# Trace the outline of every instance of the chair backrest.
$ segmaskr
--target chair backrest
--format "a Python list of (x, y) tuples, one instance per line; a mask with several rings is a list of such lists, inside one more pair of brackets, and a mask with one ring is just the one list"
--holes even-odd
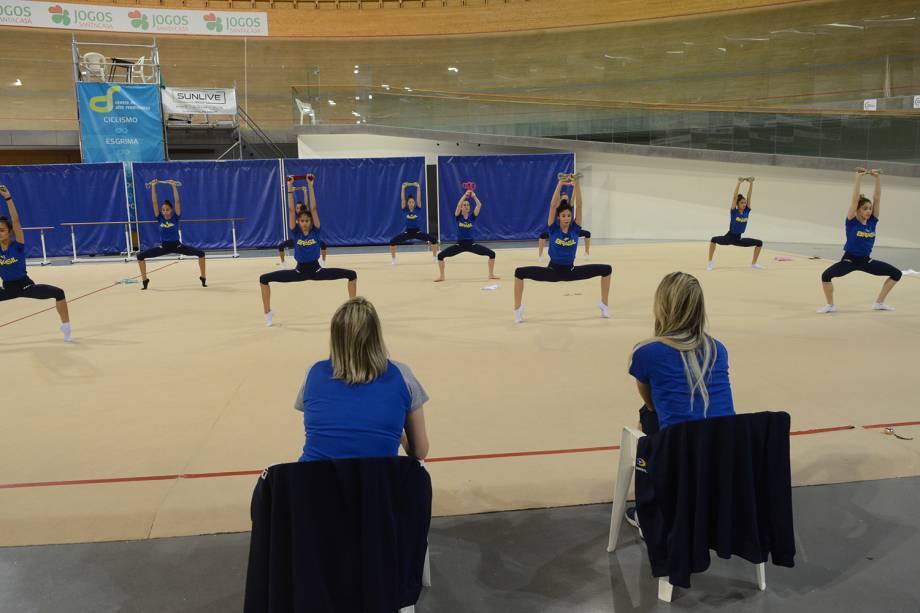
[(295, 98), (295, 102), (298, 108), (301, 113), (306, 113), (308, 114), (314, 112), (311, 105), (300, 100)]
[(415, 603), (420, 592), (431, 512), (431, 480), (421, 463), (411, 458), (395, 457), (320, 461), (276, 465), (266, 469), (255, 486), (251, 509), (253, 523), (244, 612), (267, 611), (269, 600), (277, 610), (343, 611), (360, 610), (395, 610)]
[(636, 467), (636, 508), (655, 577), (668, 575), (673, 585), (689, 587), (689, 574), (705, 570), (709, 563), (709, 549), (714, 549), (722, 557), (737, 555), (755, 563), (763, 562), (769, 554), (777, 565), (792, 566), (795, 551), (792, 518), (789, 446), (790, 416), (782, 412), (760, 412), (684, 422), (638, 440)]
[(105, 56), (97, 52), (87, 52), (82, 56), (82, 60), (89, 73), (98, 76), (104, 77), (105, 73), (105, 66), (106, 60)]

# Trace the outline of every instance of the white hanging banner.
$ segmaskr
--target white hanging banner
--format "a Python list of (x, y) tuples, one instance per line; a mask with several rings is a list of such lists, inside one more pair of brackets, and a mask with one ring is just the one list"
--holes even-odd
[(267, 12), (182, 10), (163, 8), (131, 7), (45, 2), (26, 0), (0, 0), (0, 26), (37, 27), (42, 28), (159, 34), (179, 34), (229, 36), (268, 36)]
[(165, 112), (180, 114), (206, 114), (234, 115), (237, 113), (236, 94), (235, 89), (193, 88), (185, 88), (167, 87), (162, 90), (162, 105)]

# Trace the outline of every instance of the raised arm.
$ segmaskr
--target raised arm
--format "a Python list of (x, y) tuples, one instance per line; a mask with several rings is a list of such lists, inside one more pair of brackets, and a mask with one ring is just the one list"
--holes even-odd
[(562, 180), (559, 180), (556, 187), (553, 195), (551, 199), (548, 216), (547, 226), (550, 226), (554, 223), (556, 215), (556, 210), (560, 203), (562, 184)]
[(577, 208), (575, 208), (575, 223), (580, 226), (582, 225), (582, 215), (583, 203), (579, 180), (576, 177), (573, 181), (573, 203), (577, 201)]
[(874, 176), (875, 180), (875, 186), (873, 196), (873, 214), (878, 220), (879, 216), (881, 189), (880, 178), (880, 172), (874, 169), (869, 171), (870, 175)]
[(754, 177), (748, 177), (747, 179), (748, 183), (748, 187), (746, 197), (747, 204), (747, 208), (750, 209), (751, 207), (751, 200), (753, 188)]
[(850, 220), (856, 217), (860, 195), (861, 178), (866, 173), (866, 169), (862, 168), (857, 168), (854, 179), (853, 189), (851, 199), (851, 203), (847, 213), (847, 219)]
[(309, 203), (312, 219), (312, 225), (318, 229), (321, 227), (314, 187), (315, 176), (311, 174), (307, 175), (308, 189)]
[(296, 216), (294, 194), (293, 181), (294, 181), (292, 177), (287, 177), (287, 197), (288, 209), (289, 229), (292, 230), (296, 227)]
[(459, 216), (461, 211), (461, 207), (464, 201), (469, 197), (472, 192), (469, 190), (463, 193), (456, 206), (455, 213), (454, 217)]
[(154, 210), (154, 218), (159, 217), (160, 213), (160, 208), (156, 192), (156, 187), (159, 180), (153, 179), (151, 182), (152, 205)]
[(405, 182), (403, 182), (401, 188), (401, 209), (405, 209), (406, 207), (406, 189), (408, 184)]
[(482, 204), (475, 193), (476, 192), (471, 192), (472, 197), (476, 204), (473, 214), (474, 217), (478, 217), (482, 208)]
[(733, 210), (737, 208), (737, 198), (740, 191), (741, 185), (744, 179), (740, 176), (737, 180), (735, 188), (732, 196), (730, 208)]
[(6, 202), (9, 212), (10, 218), (13, 228), (13, 232), (16, 242), (24, 243), (24, 235), (16, 206), (8, 189), (5, 185), (0, 185), (0, 196), (2, 196)]
[(181, 216), (181, 207), (180, 198), (177, 186), (175, 181), (170, 181), (172, 188), (173, 195), (174, 201), (174, 210), (176, 216)]

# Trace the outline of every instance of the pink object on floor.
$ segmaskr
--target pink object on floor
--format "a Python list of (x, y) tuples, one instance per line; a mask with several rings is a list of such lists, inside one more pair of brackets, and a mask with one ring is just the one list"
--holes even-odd
[(774, 260), (779, 261), (791, 261), (794, 259), (793, 258), (786, 256), (776, 256), (775, 255)]

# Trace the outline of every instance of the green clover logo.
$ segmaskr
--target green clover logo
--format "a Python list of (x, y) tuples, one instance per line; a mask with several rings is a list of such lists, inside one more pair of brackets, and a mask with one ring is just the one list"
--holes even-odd
[(148, 18), (146, 14), (142, 14), (138, 11), (134, 11), (128, 15), (131, 17), (131, 26), (136, 29), (149, 30), (149, 23)]
[(69, 10), (63, 9), (52, 14), (52, 22), (56, 24), (65, 26), (70, 25), (71, 21), (69, 14)]
[[(205, 18), (207, 22), (206, 27), (209, 30), (214, 31), (219, 33), (223, 31), (222, 17), (217, 17), (214, 19), (215, 16), (212, 14)], [(213, 17), (209, 21), (208, 17)]]

